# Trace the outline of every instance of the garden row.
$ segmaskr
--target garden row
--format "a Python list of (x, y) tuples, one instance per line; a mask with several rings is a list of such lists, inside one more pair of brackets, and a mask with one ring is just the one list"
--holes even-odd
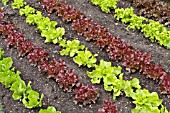
[[(25, 107), (30, 109), (36, 107), (40, 107), (42, 106), (42, 102), (44, 95), (42, 94), (39, 98), (39, 93), (33, 90), (31, 86), (31, 82), (30, 80), (26, 86), (26, 84), (20, 77), (21, 72), (17, 71), (18, 72), (15, 72), (15, 68), (12, 68), (13, 61), (12, 61), (11, 57), (4, 58), (4, 52), (0, 47), (0, 83), (2, 83), (5, 87), (6, 88), (10, 88), (11, 91), (13, 91), (13, 95), (12, 96), (14, 100), (21, 100)], [(46, 111), (42, 109), (38, 112), (41, 113), (45, 113), (43, 112), (50, 113), (53, 111), (55, 113), (59, 113), (61, 112), (57, 111), (56, 110), (53, 106), (49, 106)]]
[(156, 42), (165, 47), (168, 49), (170, 49), (170, 31), (163, 25), (158, 22), (151, 19), (147, 19), (147, 18), (141, 16), (137, 16), (134, 12), (134, 8), (132, 7), (127, 8), (123, 9), (124, 8), (118, 8), (117, 5), (118, 0), (102, 0), (104, 1), (98, 0), (91, 0), (91, 2), (95, 5), (96, 5), (100, 6), (103, 12), (109, 13), (110, 11), (110, 9), (114, 9), (115, 13), (114, 16), (116, 20), (120, 20), (123, 23), (128, 24), (127, 31), (129, 28), (135, 30), (139, 30), (143, 33), (145, 37), (150, 39), (152, 42)]
[[(43, 17), (39, 11), (34, 11), (36, 10), (32, 8), (27, 5), (28, 6), (24, 6), (27, 4), (24, 2), (20, 3), (20, 6), (18, 2), (14, 0), (14, 2), (12, 5), (13, 9), (18, 8), (20, 9), (20, 15), (25, 15), (26, 17), (26, 21), (30, 24), (36, 24), (38, 29), (43, 37), (45, 37), (47, 41), (44, 42), (52, 42), (55, 44), (57, 43), (64, 48), (60, 53), (63, 55), (67, 55), (68, 56), (73, 57), (74, 62), (78, 64), (79, 66), (83, 65), (89, 67), (87, 68), (96, 67), (94, 68), (96, 69), (91, 72), (87, 72), (88, 76), (92, 78), (92, 83), (100, 83), (102, 78), (103, 79), (104, 85), (105, 90), (110, 91), (114, 90), (113, 91), (113, 95), (115, 99), (117, 95), (118, 96), (123, 92), (125, 93), (127, 97), (131, 97), (136, 105), (136, 108), (131, 111), (134, 113), (136, 113), (142, 110), (146, 111), (147, 112), (169, 112), (162, 106), (160, 110), (158, 109), (158, 105), (160, 108), (160, 104), (155, 105), (151, 104), (153, 103), (153, 101), (149, 101), (152, 98), (155, 98), (154, 103), (157, 99), (157, 102), (155, 103), (159, 103), (160, 99), (158, 99), (158, 95), (155, 93), (149, 93), (149, 91), (144, 89), (145, 90), (142, 90), (140, 85), (138, 79), (135, 78), (130, 81), (123, 80), (122, 78), (123, 74), (121, 74), (121, 68), (112, 67), (110, 62), (106, 62), (102, 60), (101, 60), (99, 65), (96, 64), (96, 60), (95, 56), (97, 55), (92, 55), (91, 52), (86, 49), (85, 50), (83, 45), (78, 45), (81, 43), (77, 40), (70, 41), (66, 41), (66, 39), (62, 39), (62, 36), (54, 35), (50, 37), (49, 38), (48, 33), (51, 29), (54, 33), (60, 33), (58, 32), (60, 31), (56, 32), (58, 28), (56, 29), (55, 27), (57, 23), (53, 22), (55, 21), (50, 21), (48, 17)], [(141, 105), (139, 104), (141, 100), (139, 95), (142, 93), (142, 98), (146, 98), (149, 102), (150, 104), (148, 109), (145, 104), (146, 104), (143, 99), (144, 104)], [(137, 89), (134, 93), (134, 88)], [(54, 39), (58, 41), (53, 42)], [(61, 28), (63, 32), (64, 31), (61, 27), (60, 30)], [(123, 87), (123, 86), (127, 86), (128, 87)], [(153, 106), (155, 106), (154, 108), (153, 110)], [(20, 8), (23, 7), (25, 8)], [(53, 23), (54, 25), (51, 24)]]
[[(12, 24), (8, 21), (5, 21), (0, 18), (1, 20), (0, 29), (0, 33), (6, 38), (5, 40), (7, 43), (7, 47), (13, 47), (20, 51), (19, 56), (22, 57), (27, 56), (32, 65), (37, 66), (38, 66), (40, 71), (42, 72), (46, 72), (48, 77), (46, 78), (52, 78), (56, 80), (60, 87), (69, 92), (69, 91), (73, 91), (76, 93), (75, 98), (75, 103), (79, 103), (78, 102), (85, 104), (83, 105), (90, 104), (91, 102), (95, 103), (96, 99), (98, 98), (99, 94), (94, 86), (85, 86), (79, 82), (79, 78), (78, 76), (74, 74), (74, 70), (72, 69), (68, 70), (64, 61), (60, 59), (57, 61), (54, 59), (51, 61), (48, 60), (49, 55), (46, 51), (46, 50), (41, 47), (34, 47), (34, 45), (32, 42), (28, 42), (24, 37), (21, 32), (19, 32), (17, 31), (18, 27), (16, 25)], [(98, 113), (104, 113), (110, 110), (111, 111), (118, 112), (114, 102), (109, 99), (107, 100), (105, 100), (104, 105), (100, 108), (98, 109)], [(4, 14), (3, 13), (5, 12), (1, 11), (0, 11), (1, 18)], [(46, 110), (54, 110), (54, 108), (50, 108), (50, 107)], [(49, 111), (50, 113), (52, 112), (50, 111)]]
[(163, 24), (168, 25), (170, 24), (170, 10), (169, 3), (163, 2), (165, 1), (155, 0), (144, 1), (138, 0), (131, 0), (136, 7), (140, 9), (139, 10), (137, 14), (145, 17), (151, 19), (158, 21)]
[(111, 59), (115, 61), (123, 61), (122, 64), (128, 70), (132, 72), (140, 71), (141, 73), (154, 80), (159, 81), (160, 85), (161, 93), (169, 95), (170, 93), (170, 87), (169, 85), (170, 81), (170, 77), (168, 73), (166, 73), (165, 69), (163, 69), (161, 65), (156, 66), (151, 60), (151, 54), (147, 52), (144, 52), (140, 50), (136, 50), (131, 46), (125, 42), (111, 34), (106, 28), (96, 23), (92, 24), (92, 19), (88, 18), (85, 17), (85, 15), (78, 11), (77, 11), (66, 3), (67, 2), (61, 2), (57, 0), (54, 1), (48, 0), (45, 1), (41, 1), (43, 8), (47, 9), (49, 13), (56, 13), (57, 15), (62, 17), (63, 21), (68, 22), (72, 22), (72, 26), (75, 31), (76, 31), (78, 35), (82, 35), (85, 36), (87, 41), (94, 40), (96, 45), (103, 49), (105, 49), (108, 53)]

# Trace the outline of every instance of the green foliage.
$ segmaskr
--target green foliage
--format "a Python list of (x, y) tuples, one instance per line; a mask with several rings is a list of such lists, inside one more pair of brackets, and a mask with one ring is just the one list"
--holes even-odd
[(55, 107), (51, 106), (50, 106), (46, 109), (42, 109), (38, 112), (41, 113), (62, 113), (60, 111), (56, 111)]
[(11, 58), (9, 57), (5, 58), (2, 58), (4, 59), (0, 61), (0, 72), (4, 72), (9, 70), (12, 66), (13, 62)]
[[(14, 100), (18, 100), (22, 98), (27, 88), (24, 81), (22, 80), (18, 80), (14, 83), (13, 83), (10, 89), (10, 90), (14, 92), (12, 96), (14, 99)], [(30, 84), (30, 83), (31, 82), (27, 83)], [(29, 85), (28, 84), (28, 86), (29, 86)]]
[(27, 16), (30, 14), (35, 13), (35, 9), (31, 7), (29, 7), (28, 5), (23, 8), (21, 8), (19, 12), (20, 16), (24, 15)]
[(27, 89), (25, 94), (24, 95), (24, 99), (23, 97), (22, 101), (25, 106), (25, 107), (29, 108), (40, 107), (42, 106), (42, 100), (44, 96), (44, 95), (43, 93), (39, 99), (39, 93), (31, 89), (28, 90)]
[(143, 32), (145, 37), (147, 37), (153, 42), (157, 40), (160, 45), (163, 45), (167, 47), (168, 49), (170, 46), (170, 31), (166, 30), (168, 29), (162, 25), (158, 22), (156, 22), (153, 20), (149, 20), (149, 24), (143, 24), (142, 29), (141, 31)]
[(20, 76), (19, 76), (21, 72), (17, 71), (17, 73), (14, 72), (14, 70), (7, 70), (9, 71), (1, 72), (0, 71), (1, 78), (0, 76), (0, 81), (4, 86), (5, 84), (5, 88), (10, 88), (13, 83), (19, 80), (20, 80)]
[(0, 48), (0, 61), (3, 59), (4, 55), (4, 50), (3, 52), (2, 48)]
[(121, 94), (122, 94), (122, 91), (125, 92), (126, 96), (130, 97), (130, 95), (133, 91), (133, 87), (136, 88), (140, 89), (142, 87), (139, 84), (139, 80), (135, 78), (131, 80), (127, 81), (129, 80), (123, 80), (123, 74), (121, 74), (121, 72), (122, 68), (120, 67), (113, 67), (111, 66), (111, 62), (108, 62), (101, 60), (99, 65), (97, 65), (95, 66), (95, 70), (94, 70), (91, 72), (87, 72), (87, 74), (91, 79), (92, 77), (91, 82), (94, 83), (100, 83), (103, 78), (104, 85), (104, 89), (107, 91), (112, 91), (113, 89), (113, 97), (114, 99)]
[(61, 27), (56, 28), (57, 22), (53, 21), (49, 21), (51, 20), (47, 17), (43, 17), (41, 13), (42, 12), (37, 11), (36, 14), (29, 14), (26, 19), (26, 23), (34, 25), (35, 23), (37, 26), (37, 31), (38, 29), (41, 33), (41, 36), (46, 38), (45, 43), (50, 42), (54, 43), (55, 44), (60, 43), (60, 42), (62, 39), (62, 37), (65, 33), (65, 29)]
[(80, 67), (81, 65), (86, 66), (86, 64), (88, 68), (90, 68), (94, 66), (97, 60), (95, 57), (97, 56), (97, 54), (93, 55), (92, 54), (89, 50), (86, 49), (85, 51), (79, 51), (77, 52), (77, 56), (76, 56), (73, 58), (74, 62), (78, 64)]
[(9, 0), (2, 0), (2, 2), (5, 6)]
[(132, 102), (135, 104), (136, 104), (136, 106), (134, 110), (133, 108), (131, 112), (134, 113), (160, 113), (160, 111), (158, 107), (161, 105), (162, 101), (163, 100), (159, 99), (158, 94), (155, 92), (150, 93), (148, 90), (144, 89), (143, 90), (139, 89), (141, 90), (136, 90), (136, 92), (131, 94), (132, 99), (136, 100)]
[[(10, 90), (14, 92), (12, 96), (15, 99), (13, 100), (18, 100), (22, 99), (22, 101), (25, 106), (25, 107), (30, 108), (37, 107), (41, 107), (42, 105), (42, 100), (44, 96), (43, 93), (40, 98), (39, 100), (39, 93), (33, 90), (32, 89), (30, 84), (32, 83), (30, 81), (27, 86), (26, 86), (24, 81), (22, 80), (21, 80), (20, 76), (19, 76), (21, 72), (17, 71), (18, 72), (14, 72), (14, 68), (11, 69), (13, 62), (11, 58), (9, 57), (6, 58), (3, 58), (0, 62), (0, 82), (4, 85), (5, 85), (6, 88), (10, 88)], [(0, 49), (0, 50), (2, 54), (2, 49)]]
[(96, 5), (100, 6), (102, 11), (108, 13), (110, 12), (110, 9), (116, 9), (117, 7), (117, 1), (119, 0), (91, 0), (91, 2), (95, 5)]
[(111, 66), (111, 62), (107, 62), (103, 60), (100, 60), (100, 64), (99, 65), (95, 65), (95, 70), (94, 70), (91, 72), (87, 72), (87, 75), (91, 78), (91, 82), (94, 83), (100, 83), (102, 78), (106, 78), (106, 76), (113, 75), (111, 76), (116, 76), (120, 74), (122, 69), (121, 67), (116, 68), (118, 67), (113, 67)]
[(26, 5), (26, 1), (25, 3), (24, 0), (14, 0), (14, 2), (12, 4), (12, 9), (19, 9), (25, 5)]
[(29, 25), (33, 24), (31, 25), (37, 24), (35, 23), (43, 18), (43, 17), (40, 11), (36, 11), (36, 14), (31, 14), (26, 17), (26, 23), (31, 24)]
[(153, 20), (149, 20), (149, 23), (150, 24), (144, 24), (143, 21), (148, 21), (148, 19), (144, 18), (145, 17), (137, 16), (134, 12), (134, 10), (131, 6), (130, 8), (122, 9), (124, 8), (119, 8), (115, 9), (115, 13), (114, 17), (118, 20), (121, 20), (122, 24), (123, 23), (129, 24), (127, 28), (127, 29), (130, 28), (134, 30), (139, 29), (137, 30), (141, 30), (142, 33), (143, 31), (144, 36), (148, 38), (153, 42), (158, 42), (159, 44), (164, 46), (168, 48), (169, 50), (170, 48), (170, 31), (168, 31), (166, 27), (165, 27), (161, 24), (160, 23)]
[(59, 53), (63, 56), (64, 55), (72, 57), (80, 50), (83, 50), (85, 46), (84, 45), (80, 45), (80, 41), (79, 40), (67, 41), (66, 43), (66, 40), (62, 40), (64, 41), (60, 42), (60, 46), (61, 46), (65, 49), (61, 49), (63, 50)]

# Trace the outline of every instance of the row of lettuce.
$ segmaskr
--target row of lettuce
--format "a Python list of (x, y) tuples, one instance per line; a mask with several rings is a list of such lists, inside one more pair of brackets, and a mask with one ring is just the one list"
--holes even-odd
[[(13, 67), (12, 66), (13, 62), (11, 57), (8, 57), (4, 58), (4, 52), (1, 47), (0, 50), (0, 83), (1, 83), (6, 87), (4, 88), (8, 88), (13, 92), (12, 96), (14, 100), (21, 100), (25, 107), (31, 109), (31, 108), (40, 107), (42, 106), (42, 101), (44, 96), (43, 94), (39, 95), (39, 93), (32, 89), (31, 85), (31, 81), (29, 81), (27, 85), (26, 85), (25, 81), (22, 80), (20, 76), (21, 72), (19, 71), (15, 72), (15, 68)], [(50, 113), (53, 111), (55, 113), (59, 113), (61, 112), (57, 111), (56, 110), (53, 106), (49, 106), (46, 111), (42, 109), (38, 112), (41, 113), (45, 113), (43, 112)]]
[[(113, 35), (103, 26), (100, 25), (96, 23), (93, 24), (91, 18), (86, 18), (84, 14), (80, 12), (73, 8), (65, 2), (62, 2), (58, 0), (52, 0), (54, 1), (46, 0), (42, 0), (41, 3), (44, 9), (45, 8), (50, 13), (54, 13), (62, 17), (63, 21), (71, 23), (72, 21), (72, 26), (73, 30), (75, 30), (78, 35), (82, 35), (85, 36), (87, 41), (93, 40), (98, 47), (107, 51), (109, 55), (110, 58), (115, 61), (122, 61), (122, 65), (128, 70), (133, 73), (137, 71), (145, 75), (149, 78), (159, 82), (160, 86), (160, 93), (165, 94), (169, 95), (170, 93), (170, 76), (166, 71), (161, 65), (157, 65), (157, 66), (153, 63), (151, 59), (152, 57), (151, 53), (142, 51), (140, 50), (135, 50), (132, 46)], [(27, 16), (26, 21), (28, 20), (30, 16)], [(48, 37), (49, 35), (45, 36)], [(62, 40), (61, 43), (63, 42)]]
[[(47, 78), (53, 78), (59, 85), (59, 87), (64, 89), (64, 90), (69, 92), (72, 91), (75, 93), (75, 98), (74, 102), (77, 103), (83, 103), (83, 105), (89, 104), (91, 103), (95, 103), (97, 99), (99, 96), (99, 94), (96, 87), (92, 86), (86, 86), (79, 82), (79, 78), (78, 76), (74, 74), (74, 70), (70, 69), (68, 70), (65, 62), (61, 59), (58, 60), (54, 59), (50, 61), (48, 60), (49, 56), (49, 55), (46, 50), (41, 47), (35, 47), (33, 43), (26, 40), (21, 32), (17, 31), (18, 27), (7, 20), (3, 20), (4, 12), (5, 11), (0, 10), (0, 34), (2, 34), (5, 38), (6, 43), (7, 41), (7, 48), (12, 47), (16, 48), (19, 52), (19, 56), (22, 57), (27, 56), (27, 57), (32, 65), (37, 66), (41, 72), (46, 72), (47, 74)], [(101, 113), (109, 111), (113, 111), (118, 112), (118, 111), (115, 105), (115, 104), (116, 103), (109, 99), (107, 99), (102, 106), (98, 109), (98, 113)], [(59, 111), (56, 111), (54, 107), (50, 106), (45, 110), (40, 110), (40, 113), (59, 113)], [(40, 103), (41, 106), (43, 104), (41, 103)], [(38, 107), (38, 104), (34, 105), (36, 106), (37, 105)], [(31, 101), (35, 101), (37, 100), (33, 100)], [(36, 97), (33, 98), (36, 99)], [(42, 98), (41, 101), (42, 102)]]
[[(91, 82), (94, 83), (101, 83), (103, 79), (104, 87), (105, 91), (113, 91), (113, 98), (116, 99), (116, 97), (121, 95), (123, 92), (128, 97), (132, 98), (134, 101), (132, 102), (136, 105), (135, 109), (132, 109), (132, 113), (146, 112), (155, 113), (169, 113), (166, 109), (162, 104), (161, 106), (162, 100), (159, 99), (158, 94), (154, 92), (152, 93), (145, 89), (141, 89), (141, 87), (139, 84), (139, 80), (135, 78), (131, 80), (123, 80), (123, 75), (121, 72), (122, 67), (115, 67), (111, 66), (111, 62), (107, 62), (102, 60), (101, 59), (99, 65), (96, 64), (97, 59), (96, 58), (97, 54), (93, 55), (84, 45), (80, 45), (80, 41), (76, 40), (68, 41), (67, 40), (62, 38), (65, 32), (64, 28), (61, 28), (60, 27), (56, 28), (57, 23), (53, 21), (50, 21), (50, 19), (46, 17), (43, 17), (39, 11), (35, 11), (35, 9), (25, 4), (27, 3), (23, 1), (22, 5), (18, 6), (17, 7), (18, 2), (14, 0), (14, 2), (11, 6), (15, 9), (16, 8), (20, 9), (20, 15), (25, 15), (26, 17), (26, 22), (30, 24), (37, 25), (37, 29), (41, 32), (41, 36), (46, 38), (45, 42), (51, 42), (55, 44), (57, 44), (57, 43), (63, 48), (60, 54), (68, 56), (73, 57), (73, 61), (79, 65), (80, 66), (86, 66), (89, 68), (94, 67), (95, 69), (91, 72), (87, 71), (87, 75), (91, 78)], [(52, 30), (55, 34), (55, 35), (51, 35), (51, 33), (49, 37), (49, 32)], [(62, 35), (56, 35), (56, 32), (57, 31), (57, 33)], [(59, 28), (61, 29), (60, 30), (56, 30)], [(66, 4), (65, 2), (62, 4)], [(50, 4), (52, 4), (51, 1)]]
[(102, 11), (108, 13), (110, 12), (110, 9), (114, 9), (115, 13), (114, 16), (116, 20), (120, 20), (123, 23), (128, 24), (127, 30), (128, 29), (139, 30), (143, 33), (145, 37), (150, 39), (152, 42), (156, 42), (160, 44), (162, 46), (167, 47), (165, 48), (170, 49), (170, 31), (163, 25), (158, 22), (151, 19), (147, 19), (147, 18), (141, 16), (137, 16), (134, 12), (134, 8), (132, 7), (127, 8), (123, 9), (124, 8), (118, 8), (117, 5), (118, 0), (91, 0), (91, 1), (93, 4), (98, 6), (101, 7)]
[(158, 1), (152, 0), (147, 1), (135, 0), (131, 0), (132, 3), (133, 1), (133, 5), (138, 8), (137, 14), (141, 16), (145, 16), (144, 17), (158, 21), (166, 26), (169, 26), (170, 24), (170, 12), (169, 14), (170, 10), (169, 3), (165, 2), (166, 1), (156, 0)]

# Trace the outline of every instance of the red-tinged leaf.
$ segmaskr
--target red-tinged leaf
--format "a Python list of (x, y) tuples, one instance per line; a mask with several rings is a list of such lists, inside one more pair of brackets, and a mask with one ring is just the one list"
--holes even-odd
[(14, 32), (12, 31), (19, 28), (15, 25), (13, 24), (12, 24), (8, 21), (2, 21), (0, 24), (0, 33), (5, 36), (7, 36), (12, 32)]
[(43, 72), (47, 72), (48, 77), (46, 78), (52, 78), (56, 79), (56, 77), (57, 77), (59, 73), (65, 73), (67, 66), (66, 68), (66, 64), (64, 60), (60, 59), (58, 61), (55, 59), (53, 59), (49, 64), (48, 61), (43, 61), (39, 67), (39, 70)]
[(42, 5), (42, 7), (47, 9), (48, 13), (52, 13), (54, 11), (52, 10), (57, 10), (57, 6), (56, 8), (57, 3), (61, 0), (40, 0)]
[(74, 74), (73, 69), (69, 69), (71, 70), (67, 70), (66, 72), (59, 72), (59, 73), (56, 78), (56, 82), (59, 84), (60, 88), (63, 88), (65, 90), (71, 92), (69, 91), (73, 91), (71, 90), (75, 87), (79, 80), (79, 77), (78, 76)]
[(85, 31), (89, 29), (91, 26), (92, 19), (88, 18), (82, 18), (84, 19), (79, 19), (73, 20), (72, 26), (75, 31), (76, 31), (78, 35), (83, 35)]
[(34, 49), (34, 44), (31, 42), (29, 42), (25, 40), (21, 42), (20, 45), (18, 45), (17, 49), (20, 51), (19, 56), (23, 56), (30, 52)]
[(55, 59), (53, 60), (49, 63), (48, 70), (48, 78), (51, 78), (52, 77), (56, 79), (57, 75), (60, 73), (61, 73), (65, 72), (67, 67), (66, 68), (66, 64), (64, 60), (60, 59), (57, 61)]
[(7, 48), (9, 48), (11, 46), (18, 47), (24, 40), (24, 38), (21, 32), (13, 31), (11, 31), (9, 35), (8, 33), (8, 37), (4, 40), (7, 42)]
[(36, 65), (36, 64), (40, 63), (40, 65), (42, 61), (43, 63), (43, 61), (48, 59), (49, 55), (48, 51), (47, 53), (46, 50), (41, 47), (37, 47), (39, 48), (35, 48), (32, 52), (28, 54), (27, 59), (28, 57), (29, 61)]
[(115, 102), (110, 99), (108, 99), (104, 101), (104, 105), (102, 105), (99, 109), (98, 107), (98, 112), (96, 113), (119, 113), (116, 107)]
[(1, 23), (4, 16), (5, 11), (0, 9), (0, 23)]
[(96, 87), (94, 86), (87, 86), (81, 85), (76, 89), (73, 91), (76, 93), (75, 97), (75, 101), (76, 105), (78, 103), (83, 103), (84, 107), (85, 106), (88, 104), (95, 103), (95, 102), (99, 96), (99, 94)]
[(161, 77), (160, 77), (161, 91), (162, 94), (168, 94), (170, 97), (170, 73), (169, 75), (165, 75)]
[(65, 3), (67, 2), (59, 2), (58, 6), (57, 7), (57, 12), (55, 12), (59, 15), (57, 16), (62, 16), (63, 21), (67, 22), (72, 21), (76, 19), (82, 19), (84, 16), (84, 14), (79, 11), (78, 11), (70, 6)]

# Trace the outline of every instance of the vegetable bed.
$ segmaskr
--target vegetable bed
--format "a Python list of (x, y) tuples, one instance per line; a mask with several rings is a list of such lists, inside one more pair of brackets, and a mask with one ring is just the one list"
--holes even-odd
[[(22, 4), (12, 4), (14, 0), (10, 0), (5, 6), (1, 1), (0, 6), (4, 11), (0, 10), (0, 49), (0, 76), (0, 113), (59, 113), (59, 111), (62, 113), (132, 113), (169, 113), (170, 109), (170, 42), (165, 42), (160, 39), (156, 40), (149, 38), (138, 30), (133, 30), (134, 26), (127, 30), (128, 23), (119, 21), (114, 18), (115, 13), (112, 8), (110, 13), (103, 13), (100, 8), (91, 3), (91, 0), (65, 0), (67, 3), (58, 3), (57, 7), (49, 7), (53, 3), (55, 3), (59, 0), (52, 0), (45, 5), (46, 0), (41, 0), (41, 2), (37, 0), (19, 0)], [(116, 6), (126, 8), (132, 6), (134, 7), (134, 12), (137, 13), (138, 8), (134, 6), (130, 0), (120, 0)], [(16, 77), (6, 79), (4, 76), (9, 71), (13, 73), (16, 72)], [(167, 35), (167, 41), (170, 35), (168, 22), (162, 22), (162, 25), (166, 23)], [(74, 13), (78, 15), (70, 19), (70, 15)], [(26, 84), (17, 88), (15, 84)], [(77, 9), (69, 12), (69, 7)], [(89, 28), (93, 22), (93, 28)], [(102, 39), (96, 39), (97, 35)], [(117, 49), (119, 44), (119, 54)], [(63, 15), (68, 12), (71, 14)], [(110, 43), (114, 41), (115, 45)], [(3, 25), (8, 27), (2, 28)], [(25, 83), (21, 83), (22, 79)], [(97, 29), (102, 30), (97, 32)], [(27, 5), (26, 8), (22, 6)], [(122, 52), (120, 48), (124, 49)], [(134, 59), (133, 55), (137, 57)], [(146, 66), (153, 66), (151, 68)], [(148, 65), (142, 64), (143, 62)], [(7, 59), (10, 61), (5, 61)]]

